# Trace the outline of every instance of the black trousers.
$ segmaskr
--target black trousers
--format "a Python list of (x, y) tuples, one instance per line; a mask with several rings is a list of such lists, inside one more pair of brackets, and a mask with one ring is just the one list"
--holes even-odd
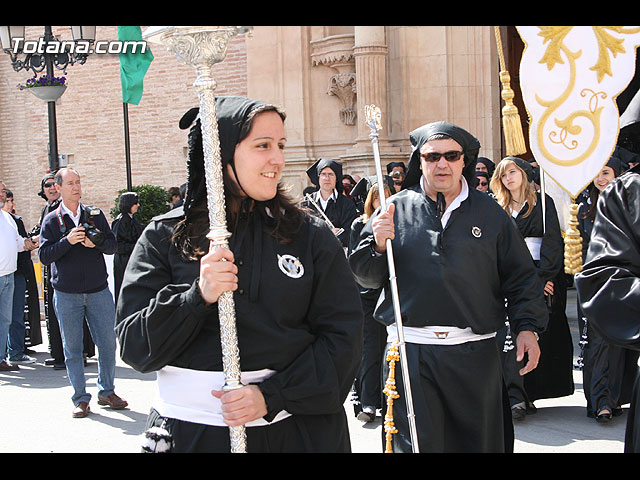
[[(432, 345), (406, 344), (408, 365), (420, 453), (501, 453), (513, 451), (513, 427), (501, 367), (501, 362), (495, 338), (469, 342), (459, 345)], [(394, 424), (398, 431), (393, 437), (393, 451), (399, 453), (412, 451), (401, 365), (397, 361), (395, 369), (396, 389), (400, 397), (393, 402)], [(385, 378), (387, 378), (389, 365), (385, 364)]]

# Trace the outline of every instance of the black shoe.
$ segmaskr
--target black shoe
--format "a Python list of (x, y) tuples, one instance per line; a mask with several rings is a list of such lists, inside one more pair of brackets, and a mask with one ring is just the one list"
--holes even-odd
[(609, 423), (612, 417), (612, 415), (609, 409), (605, 408), (600, 410), (596, 416), (596, 421), (601, 424), (605, 424)]
[(374, 407), (366, 406), (362, 408), (362, 410), (357, 416), (356, 418), (361, 421), (367, 423), (373, 422), (375, 420), (376, 416), (376, 411)]
[(519, 421), (525, 419), (527, 413), (525, 409), (521, 406), (515, 406), (511, 408), (511, 411), (512, 419), (515, 420)]
[(534, 402), (528, 402), (526, 408), (526, 413), (529, 414), (533, 414), (537, 413), (537, 407), (532, 403)]
[(57, 362), (53, 364), (54, 371), (55, 370), (65, 370), (66, 368), (66, 367), (64, 362)]

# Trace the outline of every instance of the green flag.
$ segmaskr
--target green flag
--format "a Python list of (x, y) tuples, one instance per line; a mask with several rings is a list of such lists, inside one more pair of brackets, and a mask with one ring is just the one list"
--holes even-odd
[[(142, 47), (142, 44), (130, 44), (119, 54), (121, 77), (123, 103), (138, 105), (141, 99), (143, 91), (143, 80), (151, 62), (154, 57), (148, 44)], [(142, 42), (141, 26), (118, 26), (118, 39), (121, 41), (131, 41)]]

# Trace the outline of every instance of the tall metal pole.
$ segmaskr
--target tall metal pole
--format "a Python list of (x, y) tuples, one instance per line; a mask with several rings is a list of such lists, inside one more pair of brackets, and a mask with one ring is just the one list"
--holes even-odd
[(128, 108), (128, 103), (124, 102), (123, 103), (124, 132), (125, 144), (125, 149), (126, 171), (127, 190), (132, 192), (131, 162), (130, 147), (129, 121)]
[[(143, 38), (165, 44), (182, 62), (196, 68), (197, 78), (194, 84), (198, 92), (200, 103), (199, 115), (201, 122), (210, 231), (207, 237), (210, 241), (210, 248), (228, 248), (228, 239), (231, 235), (227, 229), (222, 167), (214, 91), (216, 87), (211, 70), (214, 64), (223, 61), (226, 55), (228, 40), (237, 34), (246, 32), (249, 27), (219, 26), (191, 27), (151, 27), (143, 34)], [(218, 307), (221, 336), (223, 371), (225, 378), (224, 390), (242, 388), (239, 351), (237, 337), (233, 292), (227, 291), (222, 294), (218, 300)], [(246, 449), (246, 431), (244, 426), (230, 427), (231, 453), (244, 453)]]
[[(57, 131), (56, 108), (55, 101), (48, 101), (48, 115), (49, 137), (49, 147), (48, 151), (49, 163), (49, 169), (51, 172), (55, 172), (59, 169)], [(49, 77), (53, 77), (53, 63), (52, 56), (48, 53), (44, 55), (46, 66), (46, 72)], [(45, 26), (45, 32), (44, 36), (45, 44), (54, 39), (51, 26)]]
[[(399, 351), (401, 368), (406, 401), (408, 421), (413, 453), (419, 453), (419, 449), (411, 386), (407, 362), (406, 346), (405, 342), (395, 267), (392, 243), (391, 239), (386, 239), (386, 252), (393, 306), (399, 344)], [(373, 147), (378, 187), (378, 191), (381, 211), (383, 212), (387, 210), (384, 188), (385, 183), (382, 171), (379, 151), (377, 130), (381, 129), (381, 113), (379, 108), (374, 105), (365, 105), (365, 112), (366, 123), (371, 131), (369, 136)]]

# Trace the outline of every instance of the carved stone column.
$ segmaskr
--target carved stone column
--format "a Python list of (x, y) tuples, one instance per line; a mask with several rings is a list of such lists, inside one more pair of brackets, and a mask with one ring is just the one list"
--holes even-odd
[(342, 159), (349, 162), (350, 170), (365, 175), (374, 175), (375, 171), (369, 127), (364, 123), (364, 106), (373, 104), (380, 108), (382, 117), (382, 129), (379, 133), (378, 141), (383, 170), (386, 174), (385, 165), (391, 161), (404, 160), (405, 155), (401, 153), (399, 148), (391, 145), (388, 140), (389, 130), (389, 109), (387, 103), (387, 60), (388, 48), (386, 44), (385, 26), (355, 26), (355, 44), (353, 50), (356, 68), (356, 82), (358, 86), (357, 105), (358, 118), (356, 122), (357, 128), (357, 135), (354, 146), (346, 152)]
[(312, 52), (312, 61), (314, 66), (323, 65), (331, 68), (338, 72), (330, 77), (327, 94), (335, 96), (340, 100), (342, 106), (339, 111), (340, 120), (346, 125), (355, 125), (357, 115), (356, 98), (357, 89), (356, 84), (355, 64), (353, 54), (354, 35), (345, 34), (329, 36), (319, 40), (311, 42)]

